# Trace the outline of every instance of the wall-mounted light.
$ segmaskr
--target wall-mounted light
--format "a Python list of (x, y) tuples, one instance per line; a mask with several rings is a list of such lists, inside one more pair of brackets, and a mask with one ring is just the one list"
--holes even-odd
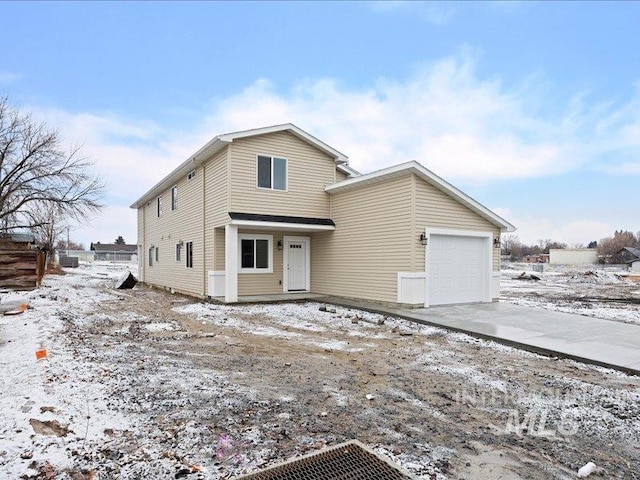
[(421, 233), (419, 239), (421, 244), (425, 246), (428, 245), (428, 238), (426, 234), (425, 233)]
[(493, 242), (494, 248), (501, 248), (501, 241), (499, 236), (495, 236)]
[(184, 244), (183, 240), (179, 240), (177, 244), (181, 246)]
[(277, 249), (279, 250), (283, 250), (283, 244), (282, 240), (279, 240), (277, 243)]

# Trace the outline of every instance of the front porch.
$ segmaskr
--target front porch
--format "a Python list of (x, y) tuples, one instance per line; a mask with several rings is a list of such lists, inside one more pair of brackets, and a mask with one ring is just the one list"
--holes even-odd
[[(286, 292), (288, 293), (275, 294), (253, 295), (238, 296), (237, 301), (232, 303), (242, 304), (263, 303), (299, 302), (314, 301), (320, 302), (324, 302), (327, 296), (322, 294), (317, 294), (309, 292)], [(210, 297), (210, 300), (215, 303), (226, 304), (225, 297), (223, 296), (218, 296), (216, 297)]]
[(224, 249), (217, 248), (218, 255), (224, 254), (224, 263), (216, 262), (221, 268), (208, 272), (209, 280), (208, 296), (215, 301), (227, 303), (246, 303), (290, 301), (299, 301), (319, 298), (316, 294), (311, 293), (311, 241), (314, 234), (330, 232), (335, 229), (335, 224), (329, 219), (230, 213), (231, 222), (223, 227), (216, 229), (219, 233), (215, 237)]

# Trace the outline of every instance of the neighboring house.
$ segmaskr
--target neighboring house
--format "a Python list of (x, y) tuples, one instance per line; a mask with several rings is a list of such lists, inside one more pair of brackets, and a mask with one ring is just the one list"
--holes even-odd
[(133, 261), (137, 260), (137, 256), (138, 250), (137, 245), (119, 244), (102, 244), (99, 242), (90, 244), (90, 250), (95, 252), (95, 261)]
[(549, 263), (549, 254), (533, 254), (531, 255), (527, 255), (522, 257), (522, 262), (529, 263)]
[(130, 206), (138, 211), (139, 279), (145, 283), (205, 298), (212, 297), (231, 303), (243, 296), (306, 292), (420, 306), (452, 303), (489, 302), (499, 297), (500, 231), (515, 231), (512, 225), (413, 160), (364, 175), (349, 167), (345, 155), (292, 124), (218, 135)]
[(549, 249), (549, 264), (578, 265), (594, 264), (597, 263), (598, 257), (597, 248), (577, 248), (573, 249)]
[(623, 263), (629, 265), (630, 270), (634, 272), (640, 272), (640, 249), (632, 247), (624, 247), (617, 252), (613, 257), (615, 259), (615, 263)]

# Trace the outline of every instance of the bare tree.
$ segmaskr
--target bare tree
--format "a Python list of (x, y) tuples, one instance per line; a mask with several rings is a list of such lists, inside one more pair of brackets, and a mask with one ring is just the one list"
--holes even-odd
[(56, 204), (47, 202), (32, 203), (29, 207), (28, 217), (32, 223), (31, 231), (35, 238), (36, 242), (48, 255), (52, 255), (54, 251), (56, 243), (60, 237), (68, 227), (68, 223), (65, 220), (62, 212), (58, 210)]
[(105, 187), (99, 180), (88, 173), (92, 163), (79, 155), (78, 149), (72, 149), (68, 154), (64, 151), (57, 132), (47, 128), (45, 124), (36, 122), (28, 115), (24, 115), (8, 104), (7, 98), (0, 98), (0, 230), (7, 230), (38, 227), (54, 220), (42, 217), (43, 205), (50, 205), (44, 211), (54, 212), (56, 216), (67, 219), (84, 220), (87, 216), (100, 210), (102, 206), (99, 202)]
[(502, 255), (512, 255), (512, 250), (516, 245), (520, 245), (520, 241), (518, 235), (512, 233), (508, 233), (501, 236), (501, 241)]

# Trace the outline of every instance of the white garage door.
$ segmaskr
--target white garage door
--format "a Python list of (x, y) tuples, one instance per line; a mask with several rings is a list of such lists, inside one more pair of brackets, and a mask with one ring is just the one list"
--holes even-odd
[(485, 301), (485, 293), (489, 289), (490, 274), (488, 266), (488, 238), (482, 237), (431, 234), (429, 244), (429, 252), (427, 268), (427, 273), (429, 280), (429, 305), (480, 302)]

